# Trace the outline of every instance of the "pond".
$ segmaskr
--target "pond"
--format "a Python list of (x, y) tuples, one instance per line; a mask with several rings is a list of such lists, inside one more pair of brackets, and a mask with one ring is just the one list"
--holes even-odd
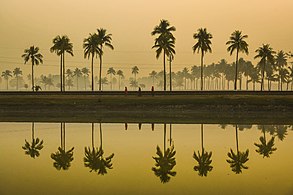
[(293, 151), (293, 133), (291, 124), (276, 125), (256, 124), (239, 125), (231, 124), (184, 124), (120, 123), (58, 123), (24, 122), (1, 122), (0, 127), (0, 153), (1, 157), (0, 166), (0, 195), (23, 194), (293, 194)]

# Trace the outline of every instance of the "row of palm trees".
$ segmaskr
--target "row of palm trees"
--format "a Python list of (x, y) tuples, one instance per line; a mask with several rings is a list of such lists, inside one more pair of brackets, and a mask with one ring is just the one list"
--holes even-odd
[[(166, 59), (169, 59), (169, 77), (170, 81), (169, 84), (171, 92), (172, 90), (172, 62), (176, 53), (175, 48), (175, 38), (173, 33), (177, 29), (166, 20), (161, 20), (159, 24), (155, 26), (150, 35), (156, 36), (153, 47), (156, 51), (156, 59), (163, 55), (163, 90), (166, 91), (167, 84), (166, 79), (167, 79), (166, 72)], [(99, 75), (98, 79), (99, 83), (99, 90), (102, 90), (102, 57), (104, 52), (104, 48), (107, 47), (113, 50), (114, 48), (112, 44), (112, 34), (107, 34), (106, 29), (101, 28), (97, 29), (97, 33), (90, 34), (83, 42), (84, 54), (84, 58), (91, 58), (91, 87), (94, 92), (94, 58), (98, 56), (100, 64), (99, 69)], [(212, 34), (208, 32), (206, 28), (199, 28), (193, 36), (196, 42), (192, 48), (193, 52), (201, 53), (200, 64), (200, 89), (204, 90), (204, 57), (207, 52), (212, 52)], [(237, 90), (237, 85), (239, 70), (239, 57), (240, 53), (244, 53), (248, 56), (248, 44), (246, 41), (249, 35), (243, 35), (241, 31), (237, 30), (231, 34), (229, 41), (226, 42), (227, 50), (231, 55), (236, 52), (234, 83), (234, 90)], [(53, 40), (53, 45), (50, 49), (51, 52), (55, 52), (60, 58), (60, 75), (61, 91), (65, 91), (65, 54), (68, 53), (73, 57), (73, 45), (70, 40), (66, 35), (62, 36), (57, 35)], [(264, 90), (264, 84), (265, 74), (268, 64), (272, 64), (281, 67), (288, 62), (284, 62), (280, 64), (278, 59), (279, 55), (275, 58), (274, 54), (276, 53), (270, 46), (269, 44), (264, 44), (257, 49), (255, 59), (260, 59), (259, 64), (261, 75), (261, 90)], [(32, 61), (32, 86), (34, 86), (34, 66), (43, 63), (43, 56), (39, 52), (39, 48), (32, 46), (30, 48), (25, 50), (23, 56), (25, 63)], [(283, 56), (283, 60), (293, 56), (291, 54), (286, 55), (283, 51), (279, 51), (284, 54)], [(109, 72), (110, 75), (113, 75), (113, 72)], [(290, 67), (291, 72), (293, 67)], [(136, 73), (135, 75), (135, 82), (136, 80)]]
[[(170, 123), (169, 142), (167, 145), (167, 125), (164, 123), (164, 131), (163, 150), (157, 145), (156, 152), (156, 156), (152, 158), (155, 160), (155, 166), (151, 169), (158, 178), (159, 176), (161, 183), (166, 183), (170, 181), (170, 179), (176, 175), (176, 171), (173, 170), (176, 165), (176, 159), (175, 157), (176, 153), (172, 136), (172, 126)], [(101, 123), (99, 124), (100, 130), (100, 147), (95, 147), (95, 141), (94, 137), (95, 128), (95, 124), (92, 122), (91, 127), (92, 142), (91, 147), (85, 147), (84, 165), (90, 169), (90, 172), (94, 171), (102, 175), (106, 174), (108, 169), (112, 169), (113, 167), (112, 160), (114, 156), (114, 153), (104, 158), (102, 127)], [(265, 157), (269, 158), (272, 153), (277, 150), (274, 146), (275, 136), (276, 134), (280, 140), (284, 140), (288, 126), (260, 125), (258, 127), (264, 135), (260, 137), (260, 143), (253, 143), (257, 147), (256, 152)], [(249, 159), (249, 149), (242, 153), (239, 149), (239, 139), (238, 132), (246, 128), (248, 129), (252, 127), (252, 125), (234, 125), (236, 138), (236, 153), (231, 148), (228, 154), (228, 158), (226, 161), (230, 164), (231, 170), (237, 174), (242, 173), (242, 169), (249, 169), (245, 164)], [(61, 122), (61, 142), (57, 152), (51, 154), (51, 158), (54, 160), (53, 166), (58, 170), (68, 170), (73, 160), (73, 153), (74, 147), (68, 150), (66, 150), (65, 138), (66, 124)], [(204, 142), (204, 125), (201, 123), (201, 150), (193, 153), (193, 157), (197, 162), (198, 164), (194, 166), (194, 170), (198, 173), (199, 176), (207, 176), (209, 172), (213, 170), (212, 161), (212, 152), (205, 151)], [(22, 147), (26, 154), (33, 158), (40, 157), (40, 152), (43, 148), (43, 141), (38, 138), (35, 138), (35, 124), (32, 122), (32, 142), (25, 140), (25, 145)], [(267, 142), (266, 132), (268, 132), (272, 135), (271, 139)], [(125, 122), (125, 130), (129, 126)], [(139, 123), (139, 129), (141, 129), (141, 123)], [(154, 124), (152, 124), (152, 130), (154, 130)], [(225, 128), (224, 124), (220, 127)]]

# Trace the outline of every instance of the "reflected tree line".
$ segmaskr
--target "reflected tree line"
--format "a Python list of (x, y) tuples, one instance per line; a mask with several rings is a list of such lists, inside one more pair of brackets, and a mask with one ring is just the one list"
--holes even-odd
[[(177, 173), (174, 169), (176, 165), (176, 152), (173, 139), (172, 138), (172, 124), (169, 124), (169, 139), (167, 139), (167, 124), (164, 124), (163, 135), (163, 146), (156, 145), (156, 155), (152, 157), (156, 163), (151, 169), (163, 184), (169, 182), (171, 178), (176, 176)], [(91, 146), (85, 147), (84, 154), (84, 166), (89, 168), (91, 172), (95, 172), (99, 175), (104, 175), (108, 173), (108, 170), (113, 169), (113, 165), (112, 161), (115, 153), (106, 156), (103, 146), (103, 141), (102, 124), (99, 122), (99, 146), (96, 148), (95, 139), (95, 125), (97, 124), (91, 123)], [(259, 139), (259, 142), (254, 144), (256, 148), (256, 152), (264, 158), (269, 158), (277, 149), (275, 146), (275, 137), (281, 141), (285, 139), (288, 133), (288, 129), (293, 127), (292, 125), (258, 125), (257, 128), (262, 134)], [(252, 125), (233, 125), (235, 132), (236, 150), (231, 149), (227, 154), (227, 158), (226, 160), (232, 171), (239, 175), (242, 171), (248, 169), (247, 163), (249, 160), (249, 149), (241, 150), (239, 146), (239, 131), (252, 128)], [(66, 149), (66, 123), (60, 123), (60, 145), (55, 153), (52, 153), (50, 157), (53, 161), (53, 167), (57, 170), (68, 170), (70, 167), (73, 160), (74, 147)], [(200, 141), (201, 145), (199, 150), (193, 152), (193, 159), (197, 162), (193, 169), (202, 177), (207, 177), (209, 172), (213, 171), (212, 160), (212, 151), (206, 150), (204, 143), (204, 124), (200, 124), (200, 131), (201, 132)], [(44, 147), (44, 141), (39, 138), (35, 138), (35, 123), (32, 121), (31, 128), (31, 143), (25, 139), (25, 144), (21, 148), (25, 151), (25, 155), (27, 155), (34, 159), (40, 156), (40, 152)], [(228, 126), (225, 124), (221, 124), (220, 126), (223, 130)], [(140, 131), (143, 123), (138, 123), (138, 128)], [(152, 123), (150, 128), (154, 130), (156, 124)], [(125, 130), (128, 130), (128, 123), (125, 123)]]

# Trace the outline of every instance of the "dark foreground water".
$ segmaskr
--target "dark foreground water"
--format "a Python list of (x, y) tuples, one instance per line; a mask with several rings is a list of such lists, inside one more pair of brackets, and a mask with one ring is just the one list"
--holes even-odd
[(29, 194), (152, 194), (288, 194), (293, 194), (293, 133), (291, 125), (251, 125), (167, 124), (109, 124), (49, 123), (0, 123), (0, 195)]

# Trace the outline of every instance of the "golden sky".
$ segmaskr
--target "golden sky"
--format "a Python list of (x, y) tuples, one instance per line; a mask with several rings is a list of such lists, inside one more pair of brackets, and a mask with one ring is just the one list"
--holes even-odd
[[(227, 53), (225, 44), (233, 30), (241, 30), (250, 37), (246, 40), (249, 44), (249, 56), (240, 55), (252, 61), (255, 54), (255, 50), (264, 43), (269, 43), (276, 50), (292, 51), (293, 41), (292, 37), (293, 31), (293, 0), (280, 0), (276, 1), (270, 0), (212, 0), (208, 1), (192, 0), (122, 0), (109, 0), (105, 1), (97, 0), (44, 0), (40, 1), (34, 0), (11, 0), (0, 2), (0, 71), (21, 67), (27, 74), (30, 70), (30, 66), (24, 66), (21, 57), (23, 50), (31, 45), (39, 46), (41, 52), (44, 56), (44, 65), (36, 69), (37, 75), (59, 72), (59, 59), (55, 54), (51, 54), (49, 49), (52, 45), (52, 39), (57, 35), (68, 35), (73, 43), (74, 57), (68, 56), (66, 65), (71, 68), (90, 66), (89, 60), (83, 60), (82, 40), (101, 27), (106, 28), (109, 33), (113, 34), (114, 51), (106, 50), (104, 57), (104, 75), (109, 67), (122, 70), (130, 77), (130, 67), (137, 65), (140, 69), (140, 76), (146, 75), (153, 70), (160, 71), (162, 67), (162, 59), (156, 60), (155, 51), (151, 49), (155, 39), (150, 34), (154, 26), (158, 24), (161, 19), (166, 19), (178, 29), (174, 34), (176, 38), (176, 54), (173, 66), (174, 71), (199, 64), (200, 56), (192, 53), (192, 47), (195, 42), (192, 37), (193, 33), (199, 28), (204, 27), (213, 35), (212, 44), (213, 54), (206, 54), (205, 61), (208, 65), (225, 57), (231, 63), (235, 58)], [(98, 70), (98, 60), (96, 60), (96, 70)]]

